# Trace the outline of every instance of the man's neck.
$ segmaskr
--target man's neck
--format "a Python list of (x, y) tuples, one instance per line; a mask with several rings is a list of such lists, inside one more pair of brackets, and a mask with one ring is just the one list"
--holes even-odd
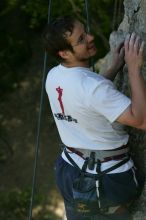
[(81, 62), (77, 62), (71, 63), (63, 62), (60, 64), (68, 68), (77, 67), (82, 67), (89, 68), (89, 61), (83, 61)]

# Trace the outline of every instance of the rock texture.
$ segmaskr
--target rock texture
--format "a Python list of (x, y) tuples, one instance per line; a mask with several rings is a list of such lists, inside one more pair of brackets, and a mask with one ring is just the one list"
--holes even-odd
[[(112, 59), (112, 52), (116, 45), (120, 43), (125, 37), (127, 33), (131, 33), (134, 32), (140, 35), (143, 40), (146, 41), (146, 1), (144, 0), (125, 0), (124, 3), (124, 11), (125, 11), (123, 20), (119, 26), (117, 31), (112, 32), (110, 36), (110, 46), (111, 50), (106, 56), (106, 57), (98, 62), (97, 66), (100, 70), (101, 74), (110, 64)], [(130, 134), (130, 140), (129, 142), (134, 160), (136, 165), (141, 173), (145, 176), (146, 176), (146, 132), (136, 129), (131, 128), (127, 128)], [(133, 219), (136, 220), (146, 220), (146, 183), (140, 197), (135, 203), (133, 207), (132, 206), (133, 215)], [(115, 83), (118, 88), (124, 93), (128, 96), (130, 96), (130, 92), (127, 73), (127, 69), (128, 68), (124, 67), (123, 72), (119, 73), (115, 80)], [(144, 65), (142, 71), (142, 75), (143, 73), (145, 80), (146, 78), (146, 49), (145, 47), (144, 58)]]

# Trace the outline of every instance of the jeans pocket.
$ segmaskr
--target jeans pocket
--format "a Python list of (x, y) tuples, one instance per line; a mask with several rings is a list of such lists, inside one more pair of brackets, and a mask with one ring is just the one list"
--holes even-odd
[(108, 199), (116, 203), (120, 204), (129, 202), (137, 196), (138, 190), (138, 186), (134, 175), (132, 169), (122, 173), (108, 174), (104, 176), (103, 181), (103, 185), (105, 193)]
[(98, 210), (99, 210), (97, 193), (96, 190), (96, 182), (94, 178), (83, 176), (81, 174), (81, 176), (74, 180), (73, 185), (73, 192), (74, 204), (76, 212), (81, 213), (79, 214), (84, 214), (84, 216), (88, 216), (92, 215), (97, 214)]

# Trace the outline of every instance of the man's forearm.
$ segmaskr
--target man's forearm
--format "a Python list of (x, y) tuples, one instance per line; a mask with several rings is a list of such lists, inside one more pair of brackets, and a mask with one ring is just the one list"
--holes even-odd
[(129, 70), (129, 77), (131, 90), (132, 108), (132, 113), (134, 116), (135, 117), (139, 119), (140, 123), (144, 129), (145, 127), (146, 129), (146, 83), (141, 73), (140, 74), (140, 70), (135, 71), (134, 69), (132, 73), (132, 70)]
[(128, 34), (127, 36), (124, 43), (125, 53), (125, 61), (127, 65), (131, 91), (131, 105), (119, 116), (118, 121), (119, 122), (123, 124), (129, 125), (140, 129), (146, 129), (146, 83), (142, 74), (141, 75), (141, 70), (143, 65), (144, 57), (144, 41), (140, 41), (140, 37), (134, 33), (130, 34), (132, 35)]
[(104, 77), (112, 81), (114, 80), (118, 72), (118, 70), (114, 69), (116, 68), (110, 67), (110, 68), (106, 70), (108, 71), (104, 71), (106, 72), (102, 74)]
[(113, 55), (113, 59), (111, 65), (103, 75), (106, 78), (112, 81), (116, 78), (115, 77), (119, 71), (123, 68), (125, 62), (124, 61), (124, 50), (123, 43), (122, 41), (114, 51)]

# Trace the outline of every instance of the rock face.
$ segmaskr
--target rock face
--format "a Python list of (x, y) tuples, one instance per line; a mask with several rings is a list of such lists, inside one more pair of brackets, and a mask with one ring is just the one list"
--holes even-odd
[[(134, 32), (140, 35), (141, 38), (145, 41), (146, 41), (146, 1), (144, 0), (125, 0), (124, 3), (124, 10), (125, 12), (123, 20), (119, 26), (117, 31), (112, 32), (110, 36), (110, 45), (111, 51), (107, 54), (105, 58), (100, 61), (98, 67), (99, 68), (101, 73), (107, 68), (111, 62), (112, 58), (112, 52), (116, 45), (120, 43), (125, 37), (127, 33), (131, 33)], [(132, 128), (127, 128), (129, 133), (130, 133), (130, 139), (129, 143), (132, 153), (132, 155), (136, 165), (141, 173), (145, 176), (146, 176), (146, 132), (144, 131)], [(136, 220), (146, 220), (146, 183), (145, 185), (141, 195), (137, 201), (135, 203), (133, 209), (133, 219)], [(120, 90), (128, 96), (130, 96), (130, 92), (127, 73), (127, 68), (125, 67), (121, 73), (119, 73), (115, 80), (115, 83), (119, 90)], [(144, 65), (142, 70), (142, 74), (146, 80), (146, 49), (145, 47), (144, 58)]]

